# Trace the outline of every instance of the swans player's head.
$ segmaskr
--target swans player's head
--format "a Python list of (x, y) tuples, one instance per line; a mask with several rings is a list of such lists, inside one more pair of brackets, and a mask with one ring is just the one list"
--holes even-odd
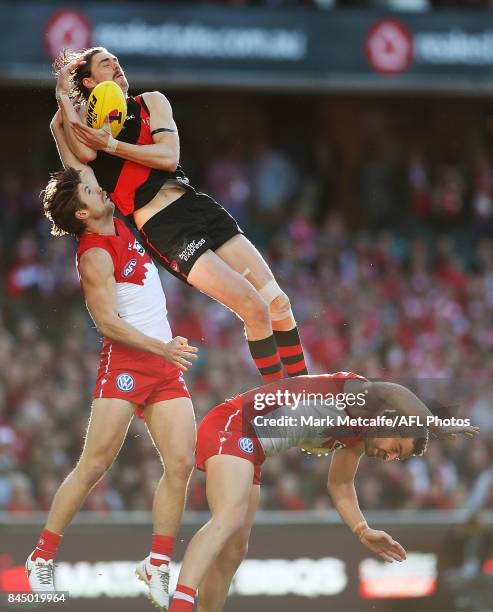
[(114, 204), (103, 189), (95, 183), (94, 178), (86, 177), (85, 173), (70, 167), (52, 174), (48, 183), (41, 195), (45, 214), (52, 223), (51, 234), (58, 236), (68, 234), (79, 238), (84, 232), (103, 233), (113, 216)]

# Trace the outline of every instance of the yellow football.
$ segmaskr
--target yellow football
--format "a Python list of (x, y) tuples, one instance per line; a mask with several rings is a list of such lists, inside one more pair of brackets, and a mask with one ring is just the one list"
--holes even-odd
[(87, 125), (95, 129), (99, 129), (103, 127), (107, 116), (109, 117), (112, 135), (115, 139), (122, 129), (127, 113), (127, 106), (125, 97), (120, 87), (112, 81), (105, 81), (100, 83), (92, 90), (87, 103)]

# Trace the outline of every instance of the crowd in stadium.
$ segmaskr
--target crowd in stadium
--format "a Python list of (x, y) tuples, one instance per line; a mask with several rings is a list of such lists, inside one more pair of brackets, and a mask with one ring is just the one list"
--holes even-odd
[[(458, 161), (452, 156), (430, 157), (424, 146), (409, 145), (398, 169), (385, 154), (385, 137), (378, 154), (370, 146), (355, 175), (352, 213), (333, 205), (343, 195), (336, 178), (341, 175), (339, 154), (328, 145), (314, 152), (309, 171), (290, 150), (266, 141), (245, 142), (226, 138), (193, 167), (194, 180), (230, 209), (269, 260), (278, 280), (290, 297), (298, 320), (311, 373), (351, 370), (368, 376), (399, 380), (419, 391), (435, 410), (448, 406), (449, 414), (470, 416), (482, 429), (479, 439), (449, 444), (433, 441), (425, 458), (392, 464), (366, 460), (358, 474), (361, 505), (365, 508), (453, 508), (463, 506), (477, 478), (488, 469), (493, 458), (493, 437), (489, 383), (493, 378), (493, 242), (488, 238), (493, 220), (493, 162), (486, 146)], [(16, 514), (48, 509), (55, 490), (80, 454), (98, 360), (99, 337), (85, 310), (75, 272), (73, 240), (51, 237), (37, 195), (46, 177), (9, 172), (0, 183), (0, 377), (6, 383), (0, 387), (0, 508)], [(162, 272), (172, 329), (200, 348), (200, 358), (186, 376), (199, 420), (217, 402), (260, 383), (242, 336), (242, 326), (232, 313)], [(149, 509), (161, 469), (142, 422), (135, 422), (116, 464), (88, 499), (84, 509), (106, 512), (117, 509)], [(264, 467), (263, 507), (271, 509), (330, 508), (325, 486), (329, 459), (308, 457), (296, 450), (268, 460)], [(194, 474), (187, 508), (206, 508), (203, 476)], [(480, 503), (492, 505), (493, 495)]]

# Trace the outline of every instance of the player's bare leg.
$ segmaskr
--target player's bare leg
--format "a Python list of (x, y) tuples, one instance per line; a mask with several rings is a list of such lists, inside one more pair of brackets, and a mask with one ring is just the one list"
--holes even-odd
[(199, 587), (200, 591), (197, 612), (218, 612), (222, 611), (227, 598), (231, 582), (237, 570), (247, 553), (249, 537), (259, 502), (260, 494), (260, 485), (254, 485), (252, 489), (248, 511), (243, 527), (235, 534), (231, 536), (211, 566)]
[(216, 250), (216, 254), (232, 268), (245, 277), (255, 288), (267, 303), (269, 307), (272, 327), (282, 361), (289, 376), (307, 374), (306, 366), (295, 319), (293, 315), (289, 298), (280, 288), (276, 281), (272, 272), (261, 254), (256, 248), (244, 235), (237, 234)]
[(172, 554), (176, 533), (179, 527), (184, 508), (187, 488), (194, 463), (195, 437), (195, 419), (192, 403), (189, 398), (182, 397), (149, 405), (144, 409), (144, 418), (150, 435), (163, 463), (165, 470), (156, 490), (153, 505), (153, 518), (154, 530), (150, 555), (140, 563), (136, 570), (137, 576), (149, 586), (149, 598), (159, 608), (167, 610), (169, 602), (168, 588), (169, 582), (169, 564)]
[(88, 494), (111, 466), (123, 445), (134, 411), (135, 405), (125, 400), (100, 398), (94, 400), (83, 449), (79, 460), (75, 468), (67, 477), (59, 488), (55, 496), (47, 519), (46, 528), (51, 531), (61, 534), (70, 523), (82, 505)]
[(252, 463), (242, 458), (226, 455), (215, 455), (206, 461), (207, 482), (206, 487), (207, 497), (212, 516), (210, 520), (194, 535), (187, 548), (178, 580), (177, 589), (169, 612), (191, 612), (193, 605), (193, 596), (188, 593), (194, 593), (228, 540), (244, 526), (247, 519), (252, 489), (254, 467)]
[(265, 382), (282, 377), (282, 366), (273, 333), (268, 306), (263, 298), (247, 280), (213, 251), (208, 250), (197, 259), (188, 276), (189, 283), (234, 311), (244, 322), (246, 335), (252, 356)]
[(42, 532), (35, 549), (26, 562), (26, 570), (33, 590), (54, 590), (53, 562), (62, 534), (80, 509), (84, 501), (91, 490), (111, 466), (123, 443), (136, 405), (120, 399), (102, 399), (94, 399), (82, 454), (76, 466), (63, 482), (54, 497), (45, 528)]

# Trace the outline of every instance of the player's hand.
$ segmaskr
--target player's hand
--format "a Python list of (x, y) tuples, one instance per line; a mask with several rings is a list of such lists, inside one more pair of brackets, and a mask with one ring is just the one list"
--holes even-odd
[(183, 337), (177, 336), (170, 341), (164, 344), (163, 356), (171, 363), (183, 371), (187, 371), (192, 365), (191, 360), (195, 360), (197, 357), (198, 348), (193, 346), (188, 345), (188, 340)]
[(406, 560), (406, 553), (403, 547), (388, 534), (385, 532), (368, 528), (361, 534), (360, 539), (363, 545), (386, 561), (389, 562), (398, 561), (400, 562)]
[(105, 125), (101, 128), (96, 130), (82, 123), (76, 122), (75, 121), (71, 122), (71, 126), (76, 137), (81, 143), (97, 151), (106, 149), (111, 133), (106, 124), (110, 122), (106, 119)]
[(439, 426), (431, 429), (432, 436), (437, 439), (442, 440), (455, 441), (460, 434), (467, 438), (471, 439), (478, 435), (480, 431), (479, 427), (471, 426)]
[(79, 58), (71, 61), (66, 65), (62, 68), (58, 74), (57, 80), (56, 91), (60, 94), (69, 94), (71, 87), (70, 79), (73, 72), (80, 66), (87, 63), (85, 59)]

